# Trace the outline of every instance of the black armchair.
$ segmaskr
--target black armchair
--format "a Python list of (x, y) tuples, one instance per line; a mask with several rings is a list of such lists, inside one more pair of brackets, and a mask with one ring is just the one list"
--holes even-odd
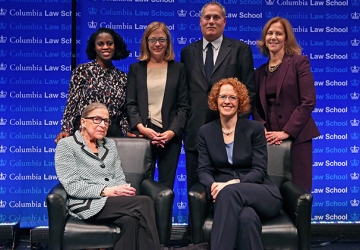
[[(106, 248), (111, 248), (118, 239), (121, 230), (113, 224), (96, 224), (81, 220), (69, 215), (67, 205), (68, 196), (60, 183), (53, 187), (47, 196), (47, 205), (49, 225), (49, 249), (55, 250), (66, 249)], [(154, 201), (156, 216), (157, 227), (161, 244), (167, 245), (170, 238), (172, 207), (174, 196), (173, 191), (164, 185), (157, 182), (150, 178), (150, 173), (152, 161), (150, 145), (150, 141), (142, 138), (111, 138), (115, 140), (126, 178), (136, 189), (138, 194), (147, 195)]]
[[(297, 249), (306, 250), (310, 249), (310, 240), (311, 216), (312, 202), (313, 198), (311, 194), (291, 181), (292, 171), (291, 160), (290, 155), (291, 141), (284, 141), (280, 146), (268, 146), (268, 173), (272, 180), (280, 189), (283, 199), (283, 206), (278, 216), (268, 221), (262, 221), (262, 241), (265, 249)], [(190, 214), (190, 222), (192, 241), (195, 244), (206, 242), (210, 242), (210, 234), (212, 226), (213, 215), (209, 210), (210, 201), (206, 197), (205, 187), (197, 182), (191, 189), (188, 194)]]

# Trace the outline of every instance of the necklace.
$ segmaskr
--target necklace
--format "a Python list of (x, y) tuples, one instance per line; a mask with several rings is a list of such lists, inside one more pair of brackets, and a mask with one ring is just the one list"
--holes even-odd
[(224, 135), (225, 134), (227, 136), (228, 136), (234, 132), (234, 129), (233, 131), (227, 132), (222, 131)]
[(277, 69), (281, 63), (280, 61), (280, 63), (274, 66), (270, 66), (269, 64), (268, 68), (271, 73), (277, 70)]

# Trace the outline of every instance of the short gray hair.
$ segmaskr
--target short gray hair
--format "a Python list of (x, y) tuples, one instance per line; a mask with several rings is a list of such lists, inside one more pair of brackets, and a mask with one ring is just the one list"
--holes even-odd
[(206, 3), (202, 8), (200, 12), (200, 16), (202, 16), (205, 8), (210, 5), (216, 5), (220, 8), (222, 12), (222, 15), (225, 19), (226, 15), (226, 10), (224, 6), (218, 2), (216, 1), (211, 1), (207, 3)]

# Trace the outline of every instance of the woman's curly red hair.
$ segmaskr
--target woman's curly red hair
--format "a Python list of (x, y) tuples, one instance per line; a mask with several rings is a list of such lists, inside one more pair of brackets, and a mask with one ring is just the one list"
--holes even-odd
[(238, 113), (244, 113), (249, 111), (251, 107), (250, 104), (250, 100), (246, 86), (240, 82), (237, 78), (224, 78), (219, 81), (215, 84), (213, 86), (208, 97), (208, 104), (210, 109), (214, 111), (218, 111), (218, 96), (220, 92), (220, 88), (224, 85), (231, 85), (236, 93), (237, 96), (239, 101), (238, 109)]

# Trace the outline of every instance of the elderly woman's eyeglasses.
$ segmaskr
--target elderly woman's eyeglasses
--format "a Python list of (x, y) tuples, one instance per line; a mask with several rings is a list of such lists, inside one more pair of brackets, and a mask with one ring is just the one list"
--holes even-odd
[(217, 96), (220, 100), (225, 101), (228, 99), (230, 100), (228, 101), (234, 102), (239, 98), (236, 96), (219, 95)]
[(161, 38), (148, 38), (147, 41), (152, 44), (156, 44), (156, 42), (160, 42), (158, 43), (162, 44), (164, 43), (169, 39), (165, 38), (159, 37)]
[(93, 123), (96, 124), (101, 124), (102, 121), (104, 121), (104, 123), (107, 127), (108, 126), (111, 124), (111, 120), (108, 118), (103, 118), (99, 116), (95, 116), (93, 117), (86, 117), (83, 119), (92, 119)]

